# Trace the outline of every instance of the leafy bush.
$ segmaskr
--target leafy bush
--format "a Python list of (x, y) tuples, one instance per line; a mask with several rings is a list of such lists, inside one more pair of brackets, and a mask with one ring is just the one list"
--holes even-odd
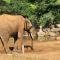
[[(1, 2), (0, 7), (0, 14), (5, 13), (18, 15), (22, 15), (25, 16), (32, 21), (35, 25), (40, 26), (38, 25), (43, 25), (44, 26), (48, 20), (53, 21), (51, 22), (60, 22), (59, 20), (60, 20), (59, 16), (60, 14), (60, 6), (57, 1), (59, 0), (0, 0), (0, 4)], [(58, 18), (58, 21), (57, 20)]]

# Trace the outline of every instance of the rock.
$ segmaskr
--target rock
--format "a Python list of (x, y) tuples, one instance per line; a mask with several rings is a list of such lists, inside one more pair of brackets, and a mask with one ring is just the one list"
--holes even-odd
[(60, 36), (59, 36), (55, 38), (57, 39), (55, 40), (60, 40)]
[(10, 37), (8, 43), (9, 48), (10, 47), (14, 47), (14, 38), (12, 37)]
[(57, 27), (60, 28), (60, 24), (56, 24)]
[(38, 36), (38, 40), (44, 40), (45, 32), (42, 31), (42, 29), (39, 29), (39, 32), (37, 32)]

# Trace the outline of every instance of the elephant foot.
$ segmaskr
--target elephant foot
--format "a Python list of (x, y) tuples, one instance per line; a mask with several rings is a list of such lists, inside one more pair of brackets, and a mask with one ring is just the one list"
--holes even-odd
[(14, 49), (13, 52), (21, 53), (21, 49)]
[(5, 54), (7, 52), (4, 51), (0, 51), (0, 54)]
[(9, 49), (6, 49), (5, 53), (10, 54), (13, 52)]
[(11, 53), (11, 50), (9, 49), (3, 49), (5, 50), (1, 49), (0, 52), (2, 54), (6, 54)]

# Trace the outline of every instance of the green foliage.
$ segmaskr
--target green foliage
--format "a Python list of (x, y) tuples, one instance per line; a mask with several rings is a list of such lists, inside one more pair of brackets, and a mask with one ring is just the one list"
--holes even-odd
[(59, 16), (60, 18), (60, 7), (59, 3), (60, 5), (60, 0), (0, 0), (0, 4), (1, 2), (0, 7), (0, 14), (5, 13), (18, 15), (22, 15), (25, 16), (33, 22), (34, 22), (36, 26), (36, 24), (39, 25), (43, 25), (43, 27), (46, 23), (46, 22), (50, 20), (52, 22), (60, 22), (59, 20), (60, 20)]
[(57, 0), (56, 3), (56, 4), (60, 5), (60, 0)]
[(10, 3), (10, 0), (2, 0), (5, 1), (6, 3)]
[(41, 26), (42, 24), (44, 26), (48, 20), (49, 21), (52, 23), (53, 23), (54, 18), (54, 14), (53, 16), (51, 12), (49, 12), (41, 16), (39, 21)]

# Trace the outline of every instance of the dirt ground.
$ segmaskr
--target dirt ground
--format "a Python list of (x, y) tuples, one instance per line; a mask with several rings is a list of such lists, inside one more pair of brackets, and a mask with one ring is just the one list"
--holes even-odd
[(47, 41), (43, 42), (39, 41), (35, 41), (34, 40), (33, 45), (34, 50), (33, 51), (31, 50), (29, 49), (31, 48), (25, 49), (25, 53), (24, 54), (20, 53), (13, 52), (12, 54), (0, 54), (0, 60), (60, 60), (60, 41)]

